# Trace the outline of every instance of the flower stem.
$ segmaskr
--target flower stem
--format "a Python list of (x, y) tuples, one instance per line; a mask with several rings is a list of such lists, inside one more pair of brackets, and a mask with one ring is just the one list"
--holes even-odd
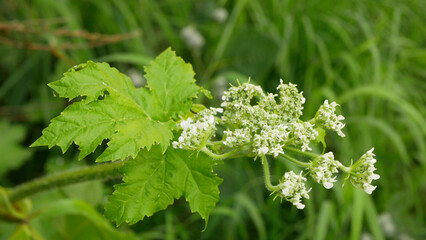
[(208, 140), (207, 145), (223, 145), (223, 142), (221, 141), (209, 141)]
[(208, 148), (205, 147), (200, 150), (205, 153), (209, 156), (217, 160), (221, 160), (229, 157), (233, 155), (239, 151), (239, 149), (235, 149), (229, 152), (222, 154), (216, 154), (210, 151)]
[(278, 191), (279, 189), (279, 187), (272, 184), (270, 180), (270, 175), (269, 164), (266, 157), (264, 156), (262, 156), (261, 159), (262, 159), (262, 163), (264, 172), (265, 182), (266, 188), (270, 191)]
[(350, 173), (351, 172), (351, 168), (349, 167), (348, 167), (341, 165), (343, 166), (338, 167), (346, 173)]
[(55, 188), (72, 184), (82, 182), (93, 180), (109, 179), (121, 177), (122, 173), (118, 170), (124, 165), (125, 161), (117, 161), (112, 163), (99, 164), (92, 166), (74, 169), (60, 173), (50, 175), (43, 177), (24, 183), (13, 188), (9, 190), (9, 199), (12, 203), (23, 199), (40, 192), (49, 190)]
[(308, 167), (311, 165), (308, 163), (297, 160), (294, 158), (288, 155), (284, 154), (280, 154), (280, 156), (282, 156), (288, 160), (300, 166), (304, 167)]
[(320, 155), (310, 152), (305, 152), (300, 150), (296, 148), (284, 146), (284, 148), (283, 149), (291, 151), (295, 153), (301, 154), (309, 157), (314, 158), (318, 157)]

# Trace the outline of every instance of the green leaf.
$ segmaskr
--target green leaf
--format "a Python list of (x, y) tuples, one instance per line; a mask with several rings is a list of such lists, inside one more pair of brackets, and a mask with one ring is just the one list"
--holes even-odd
[(181, 57), (176, 57), (174, 52), (169, 47), (153, 61), (150, 65), (145, 68), (147, 82), (148, 86), (152, 91), (152, 95), (156, 102), (155, 108), (150, 113), (160, 119), (167, 119), (171, 116), (176, 116), (176, 114), (183, 114), (189, 111), (192, 104), (191, 99), (196, 97), (201, 88), (195, 84), (194, 73), (191, 64), (185, 64)]
[(48, 127), (43, 130), (43, 135), (30, 146), (46, 146), (50, 148), (57, 145), (65, 152), (73, 142), (79, 146), (80, 152), (79, 159), (83, 158), (94, 151), (101, 144), (104, 139), (109, 139), (108, 147), (96, 161), (106, 161), (124, 159), (129, 156), (136, 157), (141, 148), (150, 149), (152, 145), (159, 144), (164, 153), (168, 147), (173, 136), (172, 130), (177, 127), (173, 120), (177, 115), (189, 112), (193, 99), (201, 89), (195, 84), (194, 75), (191, 65), (186, 63), (169, 48), (161, 54), (146, 68), (148, 87), (144, 88), (135, 88), (130, 78), (122, 74), (116, 69), (105, 63), (98, 63), (90, 62), (76, 66), (66, 73), (62, 79), (48, 84), (59, 96), (72, 100), (81, 96), (81, 101), (73, 103), (62, 112), (60, 116), (53, 119)]
[(315, 141), (319, 143), (322, 143), (323, 149), (322, 155), (323, 154), (325, 153), (326, 145), (325, 139), (326, 133), (326, 131), (322, 128), (315, 128), (315, 129), (318, 133), (317, 137), (316, 137)]
[(124, 233), (117, 230), (94, 208), (89, 204), (83, 201), (74, 199), (62, 199), (51, 203), (40, 211), (40, 213), (33, 218), (30, 223), (34, 228), (38, 230), (45, 239), (124, 239), (135, 239), (134, 235), (130, 233)]
[(114, 186), (115, 190), (108, 203), (105, 208), (105, 215), (119, 225), (124, 222), (133, 224), (148, 216), (148, 217), (172, 204), (174, 200), (184, 196), (189, 203), (192, 212), (198, 212), (207, 224), (210, 212), (215, 206), (219, 199), (219, 192), (218, 185), (223, 181), (212, 173), (212, 166), (216, 164), (212, 159), (202, 153), (198, 154), (192, 151), (169, 148), (165, 154), (161, 154), (160, 147), (154, 147), (149, 151), (141, 151), (137, 157), (128, 161), (122, 169), (124, 176), (124, 183)]
[(14, 169), (18, 167), (31, 155), (31, 151), (23, 147), (19, 144), (25, 137), (26, 132), (24, 127), (19, 125), (12, 125), (8, 122), (4, 121), (0, 121), (0, 133), (1, 131), (0, 140), (0, 153), (1, 151), (0, 160), (0, 177), (9, 170)]

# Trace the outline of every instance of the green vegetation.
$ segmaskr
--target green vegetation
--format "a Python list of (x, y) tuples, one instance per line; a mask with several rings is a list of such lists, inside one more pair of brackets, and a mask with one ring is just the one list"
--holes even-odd
[[(12, 223), (0, 220), (0, 239), (8, 239), (15, 231), (14, 239), (24, 239), (30, 233), (36, 232), (47, 239), (217, 239), (357, 239), (368, 234), (374, 239), (426, 239), (426, 47), (426, 3), (418, 0), (396, 1), (262, 1), (258, 0), (218, 1), (72, 1), (39, 0), (35, 1), (0, 1), (0, 10), (0, 124), (0, 185), (8, 188), (44, 175), (93, 164), (107, 147), (106, 141), (102, 146), (79, 162), (77, 146), (71, 145), (63, 156), (59, 148), (29, 148), (53, 117), (57, 116), (68, 104), (65, 100), (54, 97), (47, 84), (59, 79), (70, 67), (90, 61), (105, 61), (130, 77), (136, 86), (142, 86), (151, 79), (142, 77), (143, 67), (170, 46), (187, 62), (192, 64), (198, 85), (212, 91), (213, 100), (201, 97), (194, 100), (207, 106), (219, 107), (221, 96), (231, 83), (246, 82), (251, 77), (250, 83), (261, 85), (266, 91), (275, 93), (280, 78), (296, 84), (307, 99), (302, 120), (308, 120), (326, 99), (339, 103), (345, 118), (344, 139), (327, 133), (327, 147), (348, 167), (352, 156), (360, 156), (374, 145), (380, 179), (376, 181), (377, 188), (370, 196), (348, 184), (343, 187), (342, 175), (332, 190), (314, 187), (303, 211), (273, 199), (265, 189), (260, 162), (237, 159), (215, 167), (215, 172), (225, 180), (219, 187), (220, 199), (210, 216), (208, 228), (203, 233), (204, 222), (200, 215), (193, 213), (183, 198), (175, 202), (174, 206), (130, 226), (122, 223), (118, 230), (102, 215), (107, 196), (113, 192), (112, 185), (121, 182), (113, 178), (104, 183), (96, 180), (63, 187), (31, 197), (32, 207), (28, 200), (20, 201)], [(271, 164), (271, 181), (276, 182), (287, 169), (299, 172), (300, 168), (280, 157)], [(30, 212), (30, 224), (21, 224), (21, 212)], [(310, 179), (306, 185), (318, 185)], [(315, 152), (323, 152), (319, 144)], [(0, 196), (4, 196), (4, 189), (0, 187)]]

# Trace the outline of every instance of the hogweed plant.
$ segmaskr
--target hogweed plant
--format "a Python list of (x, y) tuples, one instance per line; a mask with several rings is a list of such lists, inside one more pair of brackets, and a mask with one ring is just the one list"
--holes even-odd
[[(347, 167), (335, 159), (332, 152), (318, 154), (311, 152), (310, 143), (321, 142), (325, 148), (325, 130), (331, 130), (343, 137), (344, 117), (336, 114), (337, 103), (326, 100), (311, 120), (307, 121), (300, 120), (305, 99), (294, 84), (281, 82), (277, 87), (278, 94), (265, 93), (260, 86), (245, 83), (230, 87), (223, 95), (220, 107), (208, 108), (192, 102), (200, 93), (210, 96), (208, 91), (196, 85), (191, 65), (186, 63), (168, 48), (145, 68), (147, 85), (141, 88), (135, 88), (130, 79), (105, 63), (88, 62), (74, 67), (64, 74), (64, 78), (48, 84), (59, 97), (68, 98), (72, 103), (44, 129), (42, 136), (31, 146), (59, 146), (64, 153), (73, 142), (80, 148), (79, 160), (93, 152), (104, 140), (108, 140), (107, 146), (96, 161), (113, 163), (100, 164), (81, 170), (77, 170), (36, 180), (9, 190), (7, 204), (13, 204), (35, 193), (57, 186), (90, 179), (106, 178), (119, 175), (123, 175), (123, 183), (114, 186), (115, 190), (105, 206), (105, 216), (119, 225), (124, 222), (133, 224), (166, 208), (183, 195), (188, 202), (192, 212), (198, 212), (207, 225), (209, 216), (219, 199), (219, 184), (223, 181), (212, 171), (215, 165), (231, 159), (246, 157), (262, 163), (266, 188), (274, 195), (291, 203), (299, 209), (305, 208), (302, 198), (309, 199), (309, 190), (305, 185), (308, 176), (327, 189), (333, 188), (339, 170), (346, 174), (346, 179), (369, 194), (376, 188), (371, 182), (380, 177), (375, 173), (373, 148), (364, 154), (359, 160)], [(275, 186), (271, 182), (268, 159), (272, 161), (280, 156), (306, 170), (298, 173), (287, 171)], [(307, 162), (296, 159), (291, 154), (303, 155), (311, 160)]]

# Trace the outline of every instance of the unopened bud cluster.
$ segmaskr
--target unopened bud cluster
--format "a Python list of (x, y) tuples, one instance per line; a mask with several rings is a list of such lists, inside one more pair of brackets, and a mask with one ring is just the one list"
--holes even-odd
[[(320, 131), (332, 130), (342, 137), (346, 135), (341, 131), (345, 125), (341, 122), (345, 118), (335, 113), (338, 103), (325, 101), (318, 110), (314, 118), (308, 121), (300, 120), (305, 100), (303, 93), (298, 91), (295, 84), (284, 84), (282, 80), (277, 88), (278, 94), (265, 93), (261, 87), (248, 83), (230, 87), (224, 94), (222, 98), (221, 108), (210, 108), (197, 113), (193, 117), (182, 120), (180, 124), (182, 132), (177, 141), (173, 142), (173, 147), (191, 150), (206, 150), (212, 138), (216, 136), (217, 125), (221, 125), (224, 129), (221, 141), (214, 141), (222, 146), (215, 151), (229, 151), (241, 150), (245, 155), (264, 158), (268, 155), (275, 157), (285, 154), (285, 147), (290, 146), (296, 147), (303, 152), (312, 150), (309, 146), (311, 142), (317, 139)], [(336, 175), (340, 169), (345, 171), (353, 185), (362, 189), (370, 195), (376, 187), (371, 185), (372, 180), (378, 179), (379, 175), (372, 173), (377, 169), (373, 166), (376, 161), (371, 149), (349, 168), (343, 166), (339, 161), (335, 160), (332, 151), (318, 156), (308, 163), (302, 164), (314, 180), (328, 189), (333, 187), (336, 181)], [(293, 203), (297, 208), (302, 209), (305, 205), (301, 203), (301, 198), (310, 198), (304, 184), (306, 180), (302, 173), (298, 175), (291, 171), (285, 173), (279, 184), (272, 191), (282, 198)]]

